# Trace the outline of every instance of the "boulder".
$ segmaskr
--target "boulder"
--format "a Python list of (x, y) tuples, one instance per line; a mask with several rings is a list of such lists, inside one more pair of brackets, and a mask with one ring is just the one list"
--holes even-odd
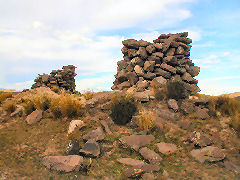
[(188, 73), (193, 77), (194, 77), (198, 75), (200, 71), (200, 68), (197, 66), (191, 66), (190, 68), (189, 66)]
[(171, 66), (166, 64), (167, 63), (162, 63), (161, 66), (162, 69), (167, 71), (171, 73), (172, 74), (176, 74), (176, 68), (175, 68)]
[(143, 67), (144, 63), (144, 62), (140, 57), (136, 57), (131, 60), (132, 65), (137, 66), (135, 65), (140, 65), (138, 66)]
[(134, 68), (134, 72), (135, 71), (137, 75), (142, 76), (144, 75), (144, 71), (142, 67), (138, 65), (137, 64)]
[(144, 64), (144, 70), (150, 72), (152, 72), (154, 70), (155, 62), (156, 61), (146, 61)]
[(137, 55), (141, 57), (143, 59), (147, 59), (148, 55), (145, 47), (139, 47), (139, 50), (137, 51)]
[(144, 146), (148, 144), (155, 139), (153, 135), (129, 135), (131, 136), (127, 136), (120, 138), (120, 142), (124, 144), (126, 143), (128, 146), (136, 151), (138, 151), (140, 147)]
[(74, 155), (71, 155), (67, 156), (47, 156), (43, 158), (43, 165), (47, 167), (48, 169), (53, 170), (67, 172), (75, 171), (79, 171), (80, 167), (81, 166), (83, 162), (83, 158), (82, 156)]
[(198, 161), (202, 163), (206, 161), (209, 162), (214, 162), (223, 160), (225, 157), (225, 155), (222, 150), (217, 147), (212, 146), (209, 146), (205, 147), (201, 149), (197, 149), (193, 150), (190, 152), (193, 157)]
[(194, 113), (195, 116), (201, 119), (209, 119), (210, 117), (208, 113), (210, 111), (206, 108), (202, 108), (196, 107), (196, 111)]
[(156, 50), (155, 46), (154, 46), (151, 44), (147, 46), (146, 49), (149, 54), (151, 54), (155, 52), (156, 52)]
[(165, 78), (166, 79), (170, 79), (171, 77), (171, 73), (160, 68), (156, 68), (155, 67), (154, 72), (157, 76), (161, 76)]
[(153, 84), (154, 85), (155, 85), (160, 88), (164, 87), (166, 85), (167, 81), (164, 77), (160, 76), (155, 78), (154, 78), (152, 82)]
[(134, 97), (137, 101), (142, 102), (148, 102), (150, 99), (149, 95), (147, 94), (149, 93), (147, 93), (143, 91), (144, 92), (135, 92)]
[(156, 144), (156, 145), (158, 148), (159, 152), (161, 152), (161, 153), (166, 155), (171, 154), (177, 151), (177, 146), (173, 144), (169, 143), (161, 142), (159, 143)]
[(36, 110), (31, 113), (31, 114), (27, 116), (26, 120), (27, 124), (31, 125), (36, 123), (40, 121), (42, 118), (43, 111), (41, 110)]
[(72, 133), (75, 129), (76, 128), (81, 129), (81, 128), (86, 126), (84, 122), (80, 120), (72, 120), (69, 125), (68, 134)]
[(156, 74), (154, 73), (148, 72), (144, 74), (143, 77), (147, 80), (153, 80), (156, 76)]

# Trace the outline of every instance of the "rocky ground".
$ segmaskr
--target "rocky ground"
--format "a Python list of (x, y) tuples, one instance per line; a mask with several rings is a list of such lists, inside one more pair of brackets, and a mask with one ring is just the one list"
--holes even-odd
[(25, 97), (31, 97), (31, 93), (38, 93), (37, 89), (18, 94), (7, 100), (14, 100), (18, 106), (14, 113), (8, 115), (1, 107), (0, 124), (0, 179), (103, 179), (107, 180), (114, 179), (127, 179), (132, 178), (149, 180), (156, 179), (240, 179), (240, 140), (235, 130), (229, 126), (230, 117), (223, 117), (219, 112), (217, 117), (213, 118), (206, 109), (206, 100), (196, 97), (186, 101), (180, 106), (173, 100), (167, 102), (154, 100), (151, 95), (141, 94), (136, 95), (138, 109), (144, 108), (156, 114), (156, 120), (154, 128), (145, 131), (138, 127), (137, 118), (133, 117), (131, 122), (124, 126), (116, 125), (109, 116), (111, 99), (114, 94), (125, 94), (121, 91), (115, 91), (95, 93), (92, 98), (85, 98), (85, 105), (86, 111), (83, 117), (73, 119), (69, 118), (62, 118), (56, 119), (52, 118), (48, 111), (37, 110), (27, 116), (22, 113), (21, 99)]

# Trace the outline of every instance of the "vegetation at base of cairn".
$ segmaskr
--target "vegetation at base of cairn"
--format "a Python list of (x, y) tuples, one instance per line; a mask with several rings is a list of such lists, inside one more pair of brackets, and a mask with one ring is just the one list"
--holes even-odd
[(115, 124), (122, 125), (124, 125), (131, 121), (132, 117), (135, 113), (137, 109), (136, 104), (136, 103), (133, 97), (129, 95), (125, 95), (127, 96), (114, 96), (112, 100), (110, 111), (111, 110), (110, 118), (111, 117)]
[(85, 111), (85, 107), (84, 105), (78, 97), (73, 94), (61, 94), (59, 97), (52, 100), (51, 103), (49, 110), (50, 110), (55, 118), (66, 117), (71, 118), (76, 117), (83, 116), (83, 115)]
[(155, 125), (156, 119), (157, 117), (155, 113), (154, 115), (154, 112), (144, 109), (140, 111), (137, 116), (138, 124), (138, 125), (141, 129), (148, 130), (152, 129)]
[(187, 90), (183, 81), (177, 80), (169, 80), (171, 81), (167, 82), (167, 95), (168, 99), (173, 99), (178, 100), (187, 98), (189, 96), (189, 92)]

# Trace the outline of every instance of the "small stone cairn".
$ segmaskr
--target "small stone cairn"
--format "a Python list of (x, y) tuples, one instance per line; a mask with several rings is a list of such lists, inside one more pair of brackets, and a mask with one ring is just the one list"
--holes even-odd
[(33, 81), (36, 82), (32, 85), (32, 89), (43, 86), (51, 87), (49, 88), (56, 86), (72, 92), (74, 91), (76, 86), (75, 84), (75, 80), (74, 78), (77, 74), (75, 73), (75, 69), (76, 67), (72, 65), (67, 65), (69, 66), (64, 66), (63, 65), (62, 70), (52, 70), (52, 73), (51, 71), (50, 75), (44, 73), (43, 75), (38, 74), (40, 75)]
[(192, 77), (198, 76), (200, 70), (189, 58), (191, 45), (188, 45), (193, 41), (187, 37), (189, 32), (182, 32), (184, 33), (170, 34), (161, 34), (158, 38), (151, 43), (146, 41), (140, 40), (129, 39), (122, 41), (123, 46), (122, 51), (123, 55), (123, 60), (117, 62), (117, 73), (115, 76), (115, 80), (112, 87), (113, 90), (120, 90), (127, 89), (133, 87), (137, 89), (137, 91), (144, 91), (150, 88), (151, 82), (158, 81), (159, 77), (165, 81), (174, 80), (181, 80), (184, 82), (186, 89), (191, 93), (189, 94), (194, 94), (200, 91), (199, 87), (197, 85), (198, 81)]

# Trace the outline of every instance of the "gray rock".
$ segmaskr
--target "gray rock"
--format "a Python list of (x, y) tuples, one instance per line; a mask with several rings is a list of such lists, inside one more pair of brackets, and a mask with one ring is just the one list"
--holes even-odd
[(101, 125), (103, 126), (107, 134), (111, 135), (112, 134), (111, 130), (110, 130), (108, 125), (106, 121), (104, 120), (100, 120)]
[(82, 137), (82, 139), (87, 141), (91, 140), (96, 141), (100, 141), (104, 139), (105, 137), (104, 133), (101, 127), (99, 127), (95, 130), (93, 130), (88, 133)]
[(148, 144), (155, 139), (153, 135), (129, 135), (131, 136), (127, 136), (120, 138), (120, 142), (124, 144), (125, 143), (130, 147), (136, 151), (138, 151), (140, 147), (144, 146)]
[(179, 109), (177, 101), (174, 99), (169, 99), (167, 102), (169, 109), (171, 109), (175, 111), (175, 112), (178, 111), (178, 107)]
[(191, 114), (195, 111), (195, 107), (193, 103), (187, 100), (184, 100), (181, 102), (180, 109), (184, 114)]
[(89, 156), (98, 157), (100, 154), (100, 147), (98, 143), (96, 141), (92, 140), (89, 140), (84, 144), (83, 149), (82, 148), (79, 152), (84, 154), (85, 156)]
[(178, 117), (179, 116), (175, 113), (169, 110), (166, 110), (161, 108), (157, 108), (156, 112), (157, 112), (158, 117), (162, 118), (163, 119), (172, 120), (172, 121), (177, 119)]
[(74, 155), (70, 155), (68, 156), (47, 156), (43, 158), (43, 165), (47, 167), (48, 169), (53, 170), (67, 172), (75, 171), (79, 171), (80, 167), (83, 162), (83, 158), (82, 156)]
[(144, 147), (140, 149), (139, 152), (141, 155), (142, 156), (143, 156), (145, 160), (147, 160), (152, 164), (159, 164), (162, 159), (159, 154), (158, 154), (152, 150), (148, 149), (150, 148)]
[(202, 163), (206, 161), (209, 162), (214, 162), (223, 160), (225, 158), (225, 154), (222, 151), (222, 150), (217, 147), (212, 146), (208, 146), (206, 147), (205, 147), (201, 149), (192, 150), (191, 152), (190, 152), (193, 157), (198, 161)]
[(27, 116), (26, 120), (27, 124), (31, 125), (36, 123), (40, 121), (42, 119), (42, 115), (43, 111), (41, 110), (37, 110), (33, 111), (30, 115)]

